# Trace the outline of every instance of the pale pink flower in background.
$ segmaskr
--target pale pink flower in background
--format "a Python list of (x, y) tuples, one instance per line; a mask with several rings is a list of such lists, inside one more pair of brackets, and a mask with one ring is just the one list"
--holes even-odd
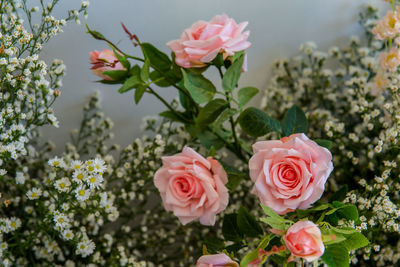
[(388, 11), (386, 15), (380, 20), (378, 21), (376, 26), (372, 29), (372, 33), (375, 34), (376, 39), (383, 40), (391, 38), (394, 38), (399, 32), (400, 28), (399, 7), (395, 12), (391, 11)]
[(221, 254), (208, 255), (204, 255), (199, 258), (196, 264), (196, 267), (212, 267), (216, 266), (221, 267), (239, 267), (238, 263), (234, 261), (228, 256), (226, 254), (220, 253)]
[(327, 179), (333, 169), (332, 156), (329, 150), (320, 146), (310, 139), (303, 133), (297, 133), (279, 140), (265, 141), (259, 141), (253, 145), (253, 150), (254, 154), (251, 158), (249, 162), (250, 177), (254, 183), (252, 193), (257, 195), (260, 199), (261, 203), (269, 207), (279, 214), (283, 214), (298, 209), (307, 209), (316, 201), (321, 197)]
[(395, 47), (393, 47), (387, 52), (381, 52), (380, 55), (380, 66), (392, 72), (396, 71), (398, 67), (400, 64), (400, 49)]
[[(250, 32), (248, 31), (243, 32), (244, 28), (247, 26), (248, 22), (243, 22), (239, 24), (225, 14), (215, 16), (210, 22), (203, 21), (199, 21), (193, 24), (190, 28), (186, 29), (178, 40), (174, 40), (167, 43), (167, 46), (174, 52), (176, 56), (175, 60), (178, 65), (185, 68), (200, 67), (206, 66), (206, 63), (210, 63), (219, 53), (223, 53), (223, 58), (225, 59), (230, 56), (233, 56), (235, 52), (242, 51), (250, 47), (251, 43), (247, 41)], [(246, 69), (245, 63), (243, 69)]]
[(100, 77), (105, 80), (112, 80), (112, 78), (108, 76), (103, 74), (103, 72), (108, 71), (119, 70), (123, 70), (125, 69), (117, 58), (112, 50), (108, 49), (104, 49), (102, 52), (95, 50), (96, 51), (89, 52), (90, 56), (90, 62), (93, 66), (91, 67), (93, 74), (94, 74)]
[(372, 95), (378, 95), (381, 91), (383, 89), (387, 86), (389, 82), (385, 71), (381, 69), (379, 69), (378, 72), (374, 78), (373, 85)]
[(185, 147), (182, 152), (172, 156), (162, 157), (163, 165), (155, 174), (154, 179), (154, 183), (160, 193), (165, 209), (174, 213), (184, 225), (194, 220), (199, 219), (201, 224), (206, 225), (215, 225), (216, 214), (224, 210), (227, 206), (229, 198), (228, 189), (224, 186), (228, 181), (227, 174), (219, 162), (211, 157), (206, 159), (189, 147)]
[(324, 245), (322, 241), (321, 232), (317, 225), (310, 221), (299, 221), (291, 226), (283, 238), (286, 245), (292, 254), (292, 256), (304, 258), (306, 261), (311, 262), (316, 260), (324, 254), (325, 249)]

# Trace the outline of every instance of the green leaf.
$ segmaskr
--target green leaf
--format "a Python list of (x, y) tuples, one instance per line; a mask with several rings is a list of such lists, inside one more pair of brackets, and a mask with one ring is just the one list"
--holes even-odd
[(221, 125), (223, 123), (238, 112), (238, 110), (236, 109), (228, 108), (230, 109), (225, 109), (217, 119), (214, 124), (215, 125)]
[(149, 73), (150, 61), (147, 59), (146, 59), (143, 65), (141, 70), (140, 75), (142, 81), (147, 82), (149, 78)]
[(228, 91), (233, 91), (237, 86), (242, 70), (242, 66), (244, 61), (244, 55), (242, 55), (228, 68), (223, 77), (222, 82), (222, 86), (225, 91), (230, 92)]
[(268, 235), (266, 236), (262, 239), (257, 247), (259, 249), (265, 249), (269, 244), (271, 240), (271, 235)]
[(233, 244), (226, 247), (224, 248), (229, 252), (227, 253), (235, 252), (235, 253), (242, 248), (245, 247), (243, 244), (235, 243), (237, 244)]
[(252, 215), (248, 212), (246, 208), (242, 206), (239, 210), (237, 218), (237, 224), (241, 232), (250, 237), (256, 237), (264, 233), (261, 227)]
[(262, 204), (261, 205), (261, 206), (265, 214), (271, 217), (276, 218), (281, 220), (285, 220), (282, 217), (275, 212), (269, 207)]
[(208, 103), (201, 109), (197, 118), (197, 124), (202, 125), (207, 125), (215, 121), (224, 109), (225, 110), (228, 106), (228, 104), (225, 100), (221, 99), (214, 99)]
[(184, 78), (184, 85), (185, 87), (189, 92), (195, 102), (199, 104), (211, 101), (213, 98), (216, 91), (216, 89), (214, 85), (210, 81), (200, 74), (196, 74), (192, 72), (189, 71), (189, 72), (182, 69), (182, 73)]
[(348, 186), (346, 185), (344, 185), (338, 190), (329, 198), (329, 202), (338, 201), (343, 201), (346, 197), (346, 195), (348, 191)]
[[(182, 114), (179, 112), (173, 112), (169, 110), (163, 112), (162, 111), (159, 115), (163, 117), (171, 120), (172, 121), (184, 122), (186, 121), (182, 119), (183, 114)], [(178, 115), (179, 113), (181, 116)]]
[(240, 267), (246, 267), (250, 264), (249, 263), (258, 258), (258, 249), (257, 249), (253, 251), (244, 256), (240, 263)]
[(149, 43), (141, 43), (142, 50), (145, 57), (146, 58), (150, 61), (151, 65), (165, 72), (169, 70), (171, 67), (172, 62), (166, 54), (159, 50), (151, 44)]
[(136, 87), (142, 84), (142, 80), (140, 78), (140, 67), (137, 65), (136, 65), (130, 70), (130, 74), (131, 76), (127, 79), (125, 81), (121, 88), (117, 91), (120, 93), (124, 93), (131, 90), (131, 89)]
[(222, 233), (224, 237), (225, 241), (226, 240), (237, 242), (241, 242), (243, 237), (243, 235), (239, 230), (237, 223), (237, 214), (228, 214), (224, 216), (222, 228)]
[(359, 217), (358, 211), (356, 206), (354, 205), (349, 204), (337, 210), (337, 212), (339, 216), (348, 220), (352, 220), (356, 222), (358, 221)]
[(314, 141), (319, 145), (328, 149), (329, 150), (331, 149), (333, 142), (329, 140), (321, 139), (315, 139)]
[(266, 224), (275, 229), (282, 230), (286, 230), (286, 225), (284, 221), (276, 219), (277, 218), (271, 217), (263, 217), (265, 218), (260, 218), (260, 222), (261, 221)]
[(240, 125), (244, 132), (251, 136), (255, 137), (259, 137), (264, 135), (271, 131), (281, 132), (280, 122), (270, 117), (264, 112), (258, 109), (253, 107), (249, 107), (241, 113), (238, 119)]
[(359, 232), (355, 229), (350, 227), (344, 227), (340, 228), (332, 227), (331, 229), (335, 232), (347, 235), (354, 234), (352, 233)]
[(191, 102), (188, 96), (183, 93), (184, 92), (179, 91), (179, 99), (182, 106), (185, 110), (190, 110), (191, 108), (190, 104)]
[(130, 68), (130, 64), (128, 60), (122, 55), (118, 53), (114, 48), (113, 50), (114, 54), (116, 57), (125, 68), (129, 70)]
[(160, 73), (156, 71), (152, 71), (149, 76), (152, 82), (158, 86), (161, 87), (168, 87), (172, 84), (166, 80)]
[(282, 121), (282, 129), (285, 136), (290, 136), (291, 134), (298, 133), (306, 133), (308, 128), (308, 124), (307, 119), (304, 113), (297, 105), (293, 105), (286, 113)]
[(207, 238), (203, 241), (207, 248), (207, 249), (210, 253), (214, 253), (221, 250), (225, 247), (224, 241), (218, 238), (214, 237), (211, 237)]
[(347, 239), (340, 244), (344, 246), (349, 250), (349, 251), (358, 249), (368, 245), (369, 244), (369, 240), (362, 234), (358, 232), (354, 232), (354, 233), (345, 236), (346, 238)]
[(212, 64), (216, 66), (218, 68), (222, 67), (224, 64), (223, 54), (221, 53), (219, 53), (214, 59), (212, 62)]
[(198, 137), (200, 142), (205, 148), (209, 149), (212, 147), (213, 147), (217, 150), (218, 150), (224, 146), (224, 142), (218, 137), (216, 135), (209, 131), (197, 131), (197, 137)]
[(128, 74), (128, 72), (124, 70), (114, 70), (110, 71), (105, 71), (101, 74), (109, 76), (112, 80), (117, 81), (124, 79)]
[(321, 258), (325, 264), (326, 264), (330, 267), (348, 267), (349, 265), (349, 253), (347, 249), (345, 247), (338, 244), (333, 245), (329, 246), (325, 249), (325, 251)]
[(241, 108), (247, 104), (259, 91), (257, 88), (253, 87), (243, 87), (245, 88), (241, 88), (238, 92), (238, 97), (239, 105)]
[(140, 85), (136, 88), (134, 96), (135, 102), (137, 104), (138, 104), (142, 97), (147, 87), (146, 85), (142, 84)]

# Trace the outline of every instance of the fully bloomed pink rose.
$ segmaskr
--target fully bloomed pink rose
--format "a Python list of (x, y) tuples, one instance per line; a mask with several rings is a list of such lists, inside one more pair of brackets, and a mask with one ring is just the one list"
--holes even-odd
[(184, 225), (199, 218), (202, 225), (215, 225), (216, 214), (224, 210), (228, 204), (229, 196), (228, 191), (225, 185), (228, 181), (226, 172), (218, 161), (210, 157), (206, 159), (189, 147), (185, 147), (181, 153), (171, 156), (162, 157), (163, 165), (155, 174), (154, 179), (154, 183), (161, 195), (165, 209), (174, 213)]
[(108, 49), (104, 49), (102, 52), (96, 50), (89, 53), (90, 55), (90, 62), (93, 66), (91, 67), (93, 74), (94, 74), (100, 77), (105, 80), (112, 80), (112, 78), (106, 75), (103, 75), (103, 72), (108, 71), (119, 70), (123, 70), (125, 69), (120, 62), (116, 57), (113, 51)]
[(216, 266), (223, 267), (239, 267), (238, 263), (234, 261), (228, 256), (225, 254), (220, 253), (222, 254), (208, 255), (204, 255), (199, 258), (196, 264), (196, 267), (212, 267)]
[(175, 53), (177, 65), (187, 68), (196, 67), (202, 67), (206, 66), (206, 63), (210, 63), (219, 53), (223, 53), (223, 58), (225, 59), (229, 56), (233, 56), (235, 52), (238, 52), (249, 48), (251, 44), (247, 40), (250, 31), (243, 32), (244, 28), (247, 26), (248, 22), (243, 22), (239, 24), (225, 14), (215, 16), (210, 22), (203, 21), (199, 21), (195, 23), (189, 28), (184, 31), (180, 39), (171, 41), (166, 44)]
[(310, 139), (304, 134), (292, 134), (291, 136), (282, 138), (281, 140), (265, 141), (259, 141), (253, 145), (254, 154), (249, 161), (250, 177), (255, 184), (253, 188), (252, 193), (256, 194), (262, 203), (272, 209), (279, 214), (284, 214), (298, 208), (303, 209), (307, 209), (316, 201), (320, 198), (324, 190), (324, 186), (329, 175), (333, 169), (332, 156), (329, 150), (320, 146)]
[(311, 262), (318, 259), (319, 257), (323, 255), (325, 248), (321, 236), (321, 232), (317, 225), (310, 221), (299, 221), (291, 226), (283, 238), (287, 247), (291, 252), (293, 256), (298, 257), (304, 258), (306, 261)]

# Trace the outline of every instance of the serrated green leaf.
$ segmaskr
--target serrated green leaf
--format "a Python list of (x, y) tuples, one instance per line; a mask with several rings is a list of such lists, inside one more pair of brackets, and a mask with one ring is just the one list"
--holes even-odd
[(237, 242), (241, 242), (243, 235), (239, 230), (237, 223), (237, 214), (233, 213), (235, 214), (228, 214), (224, 216), (222, 228), (222, 233), (224, 237), (225, 241), (226, 240)]
[(225, 109), (217, 119), (214, 124), (215, 125), (220, 125), (229, 119), (229, 118), (239, 112), (238, 111), (237, 109), (227, 108), (229, 109)]
[(333, 142), (329, 140), (321, 139), (315, 139), (314, 141), (320, 146), (327, 148), (329, 151), (332, 147)]
[(272, 131), (281, 132), (280, 122), (270, 117), (264, 112), (258, 109), (253, 107), (249, 107), (241, 113), (238, 119), (240, 125), (244, 132), (251, 136), (255, 137), (259, 137), (264, 135)]
[(184, 85), (185, 87), (189, 92), (195, 102), (199, 104), (211, 101), (213, 98), (216, 91), (216, 89), (212, 82), (211, 82), (203, 76), (200, 74), (196, 74), (192, 72), (184, 71), (186, 70), (182, 69), (182, 73), (184, 78)]
[(221, 99), (214, 99), (205, 105), (200, 111), (196, 121), (198, 125), (207, 125), (215, 121), (221, 113), (224, 110), (229, 106), (227, 102), (225, 100)]
[(183, 116), (183, 114), (179, 112), (173, 112), (169, 110), (162, 112), (159, 115), (165, 118), (167, 118), (173, 121), (184, 122), (186, 121), (182, 118)]
[(245, 88), (241, 88), (238, 92), (238, 97), (239, 105), (241, 108), (247, 104), (259, 91), (257, 88), (253, 87), (243, 87)]
[(306, 133), (308, 128), (308, 122), (306, 117), (304, 113), (297, 105), (293, 105), (285, 114), (281, 124), (282, 125), (282, 129), (285, 136), (290, 136), (291, 134), (298, 133)]
[(354, 232), (354, 233), (345, 236), (346, 238), (347, 239), (340, 244), (344, 246), (349, 250), (349, 251), (358, 249), (368, 245), (369, 244), (369, 240), (362, 234), (358, 232)]
[(171, 68), (171, 66), (172, 62), (166, 54), (159, 50), (151, 44), (149, 43), (141, 43), (142, 50), (145, 57), (146, 58), (150, 61), (151, 65), (156, 67), (162, 71), (166, 72), (167, 71)]
[(241, 232), (250, 237), (256, 237), (262, 234), (263, 234), (263, 230), (255, 219), (247, 210), (247, 209), (242, 206), (239, 210), (237, 218), (237, 224), (239, 228), (240, 232)]
[(137, 104), (139, 103), (147, 87), (146, 85), (142, 84), (140, 85), (136, 88), (134, 96), (135, 102)]
[(357, 222), (359, 218), (359, 216), (358, 211), (356, 206), (349, 204), (346, 205), (338, 210), (337, 212), (340, 217)]
[(237, 86), (242, 70), (242, 66), (244, 61), (244, 55), (242, 55), (228, 68), (223, 77), (222, 82), (222, 86), (224, 90), (228, 92), (232, 92)]
[(349, 253), (347, 249), (345, 247), (338, 244), (333, 245), (329, 246), (325, 249), (325, 251), (321, 258), (325, 264), (326, 264), (330, 267), (348, 267), (349, 265)]
[(269, 207), (262, 204), (261, 205), (261, 206), (265, 214), (271, 217), (276, 218), (283, 221), (285, 220), (279, 215), (275, 212)]

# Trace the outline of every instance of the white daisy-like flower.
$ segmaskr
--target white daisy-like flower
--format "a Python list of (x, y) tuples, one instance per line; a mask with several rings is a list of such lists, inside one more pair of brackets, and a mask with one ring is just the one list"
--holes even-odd
[(107, 168), (105, 164), (104, 160), (96, 158), (94, 161), (94, 168), (97, 173), (103, 173), (106, 169)]
[(16, 183), (19, 184), (24, 184), (26, 179), (26, 178), (23, 172), (17, 172), (16, 175)]
[(69, 219), (64, 213), (60, 213), (58, 212), (54, 214), (53, 221), (55, 222), (56, 226), (62, 228), (62, 229), (69, 228), (70, 228)]
[(64, 159), (58, 158), (57, 156), (55, 157), (54, 158), (49, 160), (48, 163), (51, 166), (55, 167), (64, 168), (66, 165), (64, 161), (62, 160)]
[(71, 162), (70, 166), (74, 171), (78, 171), (84, 168), (84, 165), (82, 161), (78, 160), (75, 160)]
[(38, 199), (42, 194), (42, 190), (38, 188), (34, 188), (36, 187), (33, 188), (26, 193), (26, 196), (29, 197), (27, 198), (31, 200)]
[(101, 186), (103, 181), (103, 177), (97, 174), (92, 174), (88, 176), (87, 176), (86, 180), (85, 180), (88, 186), (92, 189), (97, 189)]
[(84, 239), (83, 241), (79, 242), (77, 246), (77, 250), (76, 252), (77, 254), (81, 254), (84, 258), (90, 255), (94, 252), (95, 246), (94, 242), (90, 240), (86, 240)]
[(6, 226), (11, 230), (9, 231), (14, 231), (21, 226), (21, 220), (15, 217), (12, 217), (6, 221)]
[(87, 160), (85, 163), (86, 166), (86, 170), (90, 173), (95, 171), (94, 162), (93, 160)]
[(90, 195), (90, 191), (86, 189), (83, 185), (81, 185), (76, 189), (75, 190), (75, 195), (77, 200), (80, 201), (84, 201), (88, 199)]
[(87, 173), (86, 172), (82, 170), (78, 170), (73, 173), (73, 181), (79, 184), (80, 184), (86, 179), (87, 175)]
[(69, 229), (67, 229), (63, 231), (62, 235), (64, 240), (70, 240), (74, 238), (74, 233)]
[(60, 192), (68, 192), (70, 188), (71, 184), (70, 180), (66, 177), (60, 179), (55, 182), (54, 187)]

